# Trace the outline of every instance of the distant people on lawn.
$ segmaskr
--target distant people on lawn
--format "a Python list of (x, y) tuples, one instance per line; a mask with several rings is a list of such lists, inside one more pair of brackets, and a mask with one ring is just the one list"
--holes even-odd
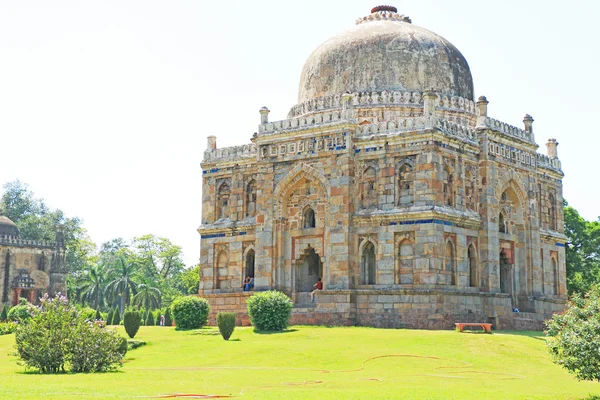
[(321, 278), (319, 277), (317, 282), (313, 285), (314, 290), (310, 293), (311, 301), (312, 302), (314, 302), (314, 296), (317, 291), (319, 291), (323, 290), (323, 284)]
[(253, 289), (254, 285), (254, 278), (248, 275), (247, 275), (244, 281), (244, 285), (243, 290), (245, 291), (249, 291)]
[(164, 315), (161, 315), (160, 318), (160, 326), (164, 326), (165, 324), (165, 319)]

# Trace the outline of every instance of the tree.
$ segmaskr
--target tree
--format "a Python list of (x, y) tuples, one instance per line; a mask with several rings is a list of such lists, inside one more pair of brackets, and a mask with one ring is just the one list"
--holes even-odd
[(109, 283), (106, 288), (106, 291), (109, 296), (115, 298), (120, 295), (121, 302), (120, 313), (124, 313), (125, 308), (129, 303), (131, 293), (136, 294), (136, 283), (131, 279), (136, 270), (136, 265), (128, 260), (124, 257), (119, 257), (114, 267), (111, 271), (115, 274), (116, 278)]
[(111, 325), (119, 325), (121, 321), (121, 319), (120, 312), (118, 306), (116, 306), (113, 312), (113, 317)]
[(600, 283), (600, 222), (596, 221), (587, 221), (579, 215), (579, 213), (565, 202), (564, 212), (565, 226), (565, 234), (568, 239), (566, 250), (567, 278), (567, 285), (569, 293), (585, 293), (595, 284)]
[(56, 241), (56, 228), (59, 224), (63, 227), (64, 241), (66, 251), (65, 268), (68, 273), (76, 275), (88, 265), (89, 259), (95, 250), (95, 245), (90, 239), (82, 225), (82, 221), (78, 218), (67, 218), (61, 209), (52, 210), (45, 203), (43, 199), (37, 199), (27, 184), (17, 180), (4, 184), (4, 192), (0, 201), (0, 207), (5, 215), (13, 221), (19, 228), (20, 236), (24, 239), (43, 241)]
[(83, 285), (81, 288), (81, 300), (86, 302), (91, 306), (96, 309), (104, 305), (105, 299), (105, 288), (108, 282), (107, 277), (107, 271), (103, 264), (98, 264), (90, 266), (90, 267), (85, 276)]
[(180, 278), (183, 286), (187, 294), (197, 294), (199, 290), (200, 274), (200, 266), (198, 263), (195, 267), (184, 270), (181, 274)]
[(554, 361), (581, 380), (591, 380), (600, 381), (600, 352), (598, 348), (600, 341), (600, 289), (595, 285), (586, 295), (574, 294), (568, 304), (567, 310), (562, 314), (556, 314), (546, 322), (547, 329), (546, 333), (548, 337), (547, 344)]
[(133, 298), (133, 304), (139, 307), (142, 307), (148, 310), (153, 309), (160, 308), (161, 298), (161, 294), (160, 290), (154, 287), (147, 283), (142, 283), (137, 286), (137, 294)]

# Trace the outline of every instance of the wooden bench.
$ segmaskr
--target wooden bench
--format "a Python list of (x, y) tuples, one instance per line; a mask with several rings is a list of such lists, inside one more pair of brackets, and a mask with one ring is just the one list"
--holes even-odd
[(477, 326), (482, 328), (486, 333), (491, 333), (491, 329), (492, 325), (491, 323), (455, 323), (455, 326), (458, 328), (459, 332), (463, 332), (464, 328), (467, 327)]

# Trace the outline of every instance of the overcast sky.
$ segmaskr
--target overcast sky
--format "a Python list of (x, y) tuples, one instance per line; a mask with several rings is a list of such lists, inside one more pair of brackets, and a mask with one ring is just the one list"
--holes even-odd
[[(270, 120), (284, 119), (296, 99), (302, 64), (314, 49), (330, 37), (348, 28), (382, 1), (191, 1), (0, 1), (0, 183), (20, 179), (51, 206), (63, 209), (70, 216), (80, 216), (93, 240), (99, 244), (115, 237), (129, 238), (149, 233), (167, 237), (184, 249), (186, 264), (196, 264), (199, 253), (199, 236), (196, 230), (201, 220), (201, 160), (208, 135), (217, 135), (219, 147), (248, 143), (260, 120), (258, 109), (264, 105), (271, 109)], [(589, 0), (555, 1), (407, 0), (390, 2), (419, 25), (439, 34), (453, 43), (468, 60), (474, 80), (476, 96), (488, 96), (490, 116), (520, 127), (526, 112), (535, 117), (534, 132), (543, 154), (547, 138), (557, 138), (564, 172), (564, 197), (589, 220), (600, 216), (599, 156), (600, 134), (598, 121), (600, 50), (597, 24), (600, 2)]]

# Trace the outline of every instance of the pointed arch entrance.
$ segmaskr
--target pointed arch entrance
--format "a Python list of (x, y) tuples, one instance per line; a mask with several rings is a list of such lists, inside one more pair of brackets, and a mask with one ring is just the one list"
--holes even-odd
[(313, 247), (308, 246), (304, 251), (300, 259), (296, 261), (295, 282), (295, 288), (296, 292), (309, 292), (313, 290), (313, 286), (323, 275), (323, 266), (320, 255), (315, 250)]

